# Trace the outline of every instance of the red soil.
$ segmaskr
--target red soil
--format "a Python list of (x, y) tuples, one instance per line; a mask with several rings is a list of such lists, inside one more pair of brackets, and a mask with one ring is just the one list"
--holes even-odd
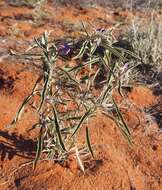
[[(19, 60), (0, 59), (0, 190), (12, 190), (16, 189), (23, 190), (42, 190), (46, 189), (51, 190), (63, 190), (72, 189), (79, 190), (83, 189), (88, 190), (100, 189), (103, 190), (107, 189), (122, 190), (162, 190), (162, 134), (158, 126), (154, 120), (148, 121), (148, 117), (142, 109), (151, 107), (161, 101), (160, 97), (154, 96), (151, 90), (143, 86), (135, 86), (121, 102), (129, 102), (130, 107), (122, 111), (130, 129), (133, 141), (133, 145), (131, 148), (121, 134), (114, 122), (110, 119), (98, 113), (97, 117), (90, 120), (88, 126), (90, 130), (91, 141), (96, 145), (95, 152), (95, 156), (96, 160), (90, 160), (87, 166), (85, 173), (81, 172), (78, 168), (75, 160), (71, 157), (64, 166), (48, 161), (39, 162), (35, 171), (32, 170), (32, 164), (21, 165), (34, 159), (35, 154), (37, 131), (30, 131), (32, 124), (37, 120), (37, 116), (29, 105), (22, 117), (22, 118), (14, 128), (5, 127), (9, 124), (23, 99), (31, 90), (36, 79), (39, 74), (37, 70), (31, 69), (30, 65), (22, 64)], [(53, 13), (54, 23), (49, 22), (44, 26), (35, 26), (25, 21), (14, 21), (16, 15), (33, 14), (31, 9), (10, 7), (5, 4), (1, 8), (0, 14), (1, 18), (0, 31), (1, 36), (12, 39), (10, 43), (6, 44), (1, 44), (2, 49), (24, 49), (21, 44), (16, 44), (15, 40), (30, 39), (38, 35), (46, 29), (52, 29), (55, 25), (55, 30), (53, 36), (58, 37), (61, 35), (67, 35), (66, 31), (60, 28), (56, 30), (56, 26), (59, 27), (58, 21), (63, 22), (65, 17), (69, 22), (76, 22), (79, 20), (88, 20), (98, 24), (97, 18), (103, 19), (112, 18), (111, 23), (101, 23), (100, 25), (108, 26), (116, 22), (115, 18), (105, 10), (101, 12), (101, 8), (97, 9), (87, 9), (79, 10), (72, 8), (68, 11), (64, 8), (57, 8), (58, 18)], [(11, 36), (9, 29), (13, 27), (14, 23), (17, 23), (18, 31), (15, 36)], [(85, 137), (85, 130), (83, 126), (80, 133), (80, 143)], [(78, 33), (73, 31), (71, 35), (78, 35)], [(51, 13), (54, 8), (50, 8), (47, 10)], [(131, 15), (125, 12), (121, 16)]]

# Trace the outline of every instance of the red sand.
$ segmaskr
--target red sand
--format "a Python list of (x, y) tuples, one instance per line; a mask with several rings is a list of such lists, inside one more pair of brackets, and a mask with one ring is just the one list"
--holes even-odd
[[(159, 126), (154, 122), (148, 123), (147, 115), (143, 112), (143, 108), (147, 108), (162, 100), (158, 97), (154, 96), (151, 90), (143, 86), (135, 86), (133, 89), (123, 101), (128, 101), (135, 105), (126, 110), (123, 110), (124, 116), (129, 126), (134, 143), (132, 147), (129, 147), (127, 142), (123, 137), (113, 121), (99, 113), (97, 117), (89, 121), (89, 125), (92, 143), (96, 145), (95, 160), (90, 161), (84, 174), (78, 168), (76, 162), (73, 158), (69, 158), (65, 166), (45, 161), (39, 162), (35, 171), (32, 171), (32, 164), (20, 165), (23, 163), (31, 161), (35, 155), (35, 150), (37, 131), (29, 131), (33, 123), (37, 120), (37, 116), (29, 105), (17, 126), (13, 128), (7, 128), (6, 126), (13, 118), (14, 114), (17, 110), (23, 99), (31, 90), (38, 74), (35, 70), (30, 69), (30, 66), (23, 65), (19, 61), (1, 60), (0, 62), (0, 190), (42, 190), (65, 190), (69, 189), (82, 190), (113, 190), (162, 190), (162, 134), (159, 130)], [(29, 22), (22, 21), (17, 24), (18, 30), (15, 36), (11, 36), (11, 31), (9, 31), (17, 21), (15, 21), (15, 16), (28, 15), (32, 14), (32, 9), (22, 8), (8, 7), (4, 4), (1, 8), (0, 14), (1, 18), (0, 31), (1, 36), (13, 38), (21, 40), (26, 38), (31, 39), (35, 36), (37, 36), (46, 29), (52, 29), (57, 26), (58, 22), (68, 21), (75, 22), (79, 20), (88, 20), (98, 24), (97, 18), (104, 19), (111, 18), (111, 23), (100, 24), (108, 26), (117, 21), (111, 14), (106, 13), (100, 9), (86, 9), (80, 10), (73, 8), (68, 11), (63, 8), (57, 8), (57, 13), (61, 16), (57, 17), (53, 14), (53, 23), (49, 22), (46, 26), (33, 26)], [(53, 36), (57, 37), (66, 33), (63, 28), (53, 31)], [(22, 49), (13, 43), (7, 45), (2, 47), (7, 49), (16, 47)], [(81, 131), (80, 138), (84, 139), (85, 132), (84, 127)], [(52, 7), (47, 7), (49, 12), (53, 11)], [(78, 35), (78, 32), (72, 32), (71, 35)], [(126, 12), (121, 15), (131, 15)], [(93, 20), (94, 14), (96, 19)]]

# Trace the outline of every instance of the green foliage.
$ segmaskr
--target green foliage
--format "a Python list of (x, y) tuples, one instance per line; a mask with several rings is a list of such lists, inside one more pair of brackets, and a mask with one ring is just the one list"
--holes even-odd
[[(39, 101), (35, 102), (35, 110), (39, 116), (39, 122), (35, 126), (40, 127), (37, 150), (34, 166), (34, 169), (38, 160), (41, 159), (41, 154), (45, 154), (47, 158), (61, 162), (65, 160), (69, 155), (75, 152), (78, 162), (82, 170), (84, 171), (84, 162), (81, 158), (82, 150), (77, 146), (78, 142), (77, 142), (80, 129), (86, 124), (91, 117), (95, 117), (96, 110), (101, 110), (109, 117), (113, 119), (128, 141), (131, 142), (130, 132), (127, 125), (117, 104), (114, 99), (112, 94), (115, 89), (119, 90), (121, 94), (122, 88), (125, 84), (128, 72), (132, 67), (126, 66), (126, 54), (134, 55), (130, 52), (118, 47), (113, 46), (113, 36), (111, 35), (111, 31), (98, 29), (91, 34), (87, 34), (87, 36), (77, 43), (67, 43), (59, 44), (57, 41), (49, 42), (49, 35), (46, 31), (40, 38), (35, 39), (35, 45), (29, 50), (35, 52), (31, 54), (27, 53), (27, 56), (40, 58), (40, 60), (43, 65), (43, 73), (36, 82), (36, 83), (31, 93), (24, 101), (17, 113), (15, 118), (12, 122), (11, 125), (15, 124), (18, 120), (25, 107), (34, 96), (38, 96)], [(91, 142), (88, 128), (86, 126), (86, 141), (87, 147), (84, 152), (91, 154), (94, 158), (94, 154)], [(76, 61), (75, 66), (70, 66), (69, 56)], [(98, 95), (94, 95), (94, 89), (98, 86), (100, 87)], [(66, 60), (63, 65), (59, 65), (58, 59)], [(88, 71), (84, 74), (79, 74), (83, 71)], [(106, 76), (100, 76), (101, 72)]]

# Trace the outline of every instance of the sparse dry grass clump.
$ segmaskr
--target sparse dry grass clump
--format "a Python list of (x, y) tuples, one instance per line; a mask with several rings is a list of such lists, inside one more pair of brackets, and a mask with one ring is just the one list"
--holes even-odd
[(132, 24), (128, 26), (126, 30), (123, 33), (125, 38), (132, 44), (134, 52), (140, 59), (136, 60), (130, 60), (137, 62), (138, 60), (138, 65), (137, 69), (133, 70), (135, 71), (133, 75), (135, 80), (142, 84), (149, 85), (149, 87), (153, 89), (153, 92), (157, 95), (161, 94), (162, 90), (161, 85), (162, 87), (161, 77), (162, 79), (162, 22), (158, 16), (156, 11), (159, 11), (154, 9), (151, 10), (151, 15), (150, 17), (146, 16), (140, 18), (136, 16), (132, 20)]
[[(151, 17), (146, 16), (142, 18), (135, 16), (133, 20), (132, 19), (132, 24), (128, 26), (124, 33), (125, 38), (132, 44), (134, 52), (140, 59), (138, 60), (138, 65), (134, 71), (133, 70), (134, 81), (138, 82), (141, 84), (147, 85), (148, 87), (152, 89), (153, 93), (156, 95), (161, 95), (162, 93), (162, 22), (160, 18), (158, 16), (157, 11), (159, 11), (158, 7), (157, 9), (154, 9), (148, 10), (152, 12), (150, 12)], [(146, 115), (149, 119), (151, 122), (154, 118), (161, 128), (161, 112), (158, 108), (162, 105), (158, 104), (157, 105), (152, 107), (145, 110), (144, 110)], [(136, 62), (137, 62), (137, 60), (131, 60)]]
[[(24, 56), (28, 58), (37, 60), (43, 65), (43, 71), (42, 73), (36, 82), (31, 93), (24, 100), (11, 124), (12, 127), (19, 119), (25, 107), (28, 103), (33, 103), (33, 107), (39, 116), (39, 122), (34, 125), (33, 130), (36, 126), (40, 129), (36, 156), (34, 163), (35, 168), (38, 159), (45, 158), (41, 156), (46, 154), (46, 159), (54, 160), (60, 162), (66, 160), (68, 156), (72, 154), (76, 157), (80, 167), (84, 171), (84, 158), (91, 154), (94, 158), (93, 147), (91, 144), (88, 126), (85, 130), (86, 143), (78, 146), (78, 137), (80, 128), (86, 126), (82, 124), (88, 123), (88, 118), (95, 117), (98, 110), (115, 121), (120, 130), (129, 143), (132, 143), (129, 129), (120, 111), (120, 107), (116, 102), (113, 96), (114, 90), (117, 90), (122, 97), (122, 88), (129, 83), (129, 73), (135, 65), (129, 65), (127, 63), (131, 57), (136, 57), (132, 52), (127, 49), (123, 49), (118, 43), (114, 43), (114, 39), (111, 33), (113, 31), (100, 28), (90, 34), (86, 32), (86, 37), (80, 40), (68, 41), (49, 41), (49, 35), (46, 31), (40, 38), (36, 39), (34, 45)], [(57, 61), (61, 59), (63, 64)], [(97, 94), (93, 92), (97, 90)], [(71, 66), (71, 60), (73, 63)]]
[(27, 6), (34, 7), (39, 6), (39, 4), (43, 3), (47, 0), (8, 0), (9, 4), (15, 6)]
[(148, 19), (135, 17), (132, 21), (132, 25), (128, 27), (127, 38), (131, 43), (136, 54), (140, 57), (142, 62), (145, 64), (157, 65), (161, 66), (162, 64), (162, 21), (156, 18), (156, 13), (155, 15), (153, 10), (151, 17)]
[(48, 14), (46, 10), (45, 5), (47, 4), (48, 0), (8, 0), (9, 4), (13, 6), (19, 6), (17, 7), (25, 6), (29, 7), (33, 9), (33, 23), (37, 25), (39, 25), (43, 19), (48, 18), (49, 15)]

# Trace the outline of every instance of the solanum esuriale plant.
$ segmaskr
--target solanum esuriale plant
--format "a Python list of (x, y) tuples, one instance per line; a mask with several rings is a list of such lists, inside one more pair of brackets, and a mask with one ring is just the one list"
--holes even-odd
[[(130, 132), (127, 125), (113, 96), (112, 92), (117, 89), (122, 96), (122, 88), (128, 81), (128, 73), (134, 66), (127, 64), (127, 57), (135, 55), (128, 50), (113, 44), (114, 40), (110, 30), (98, 29), (80, 40), (63, 41), (55, 40), (49, 42), (49, 35), (46, 31), (40, 38), (35, 39), (35, 45), (28, 51), (34, 51), (34, 53), (28, 53), (24, 56), (37, 57), (43, 66), (43, 71), (36, 82), (31, 93), (24, 100), (11, 124), (12, 127), (19, 119), (25, 107), (35, 96), (39, 97), (33, 106), (39, 117), (39, 122), (33, 126), (40, 128), (36, 156), (34, 163), (34, 168), (38, 160), (41, 159), (41, 155), (46, 155), (47, 159), (55, 160), (62, 163), (71, 154), (75, 155), (82, 170), (84, 170), (84, 156), (88, 154), (94, 156), (93, 147), (91, 144), (88, 125), (84, 125), (90, 117), (96, 117), (96, 110), (100, 110), (106, 115), (114, 120), (119, 128), (130, 144), (131, 142)], [(86, 147), (84, 144), (82, 147), (78, 146), (78, 137), (81, 127), (85, 127)], [(61, 59), (63, 64), (57, 61)], [(94, 93), (94, 89), (98, 91), (98, 93)], [(32, 50), (37, 48), (37, 51)]]

